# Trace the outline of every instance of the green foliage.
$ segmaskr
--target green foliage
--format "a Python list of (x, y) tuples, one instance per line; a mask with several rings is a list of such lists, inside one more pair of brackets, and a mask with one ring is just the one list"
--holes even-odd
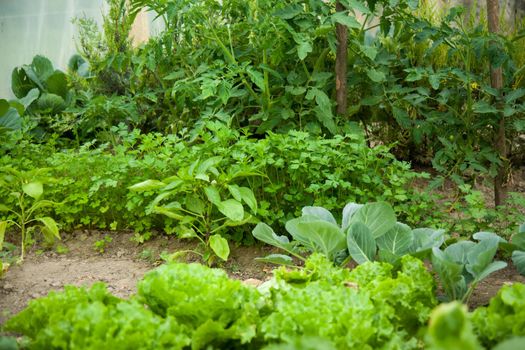
[(379, 263), (367, 263), (350, 272), (333, 267), (327, 259), (314, 254), (306, 263), (304, 274), (306, 278), (298, 283), (294, 271), (285, 273), (279, 269), (277, 275), (277, 285), (269, 290), (274, 310), (261, 324), (261, 330), (267, 340), (293, 343), (297, 337), (305, 335), (323, 338), (330, 341), (336, 349), (399, 347), (404, 349), (417, 348), (417, 341), (414, 337), (419, 327), (425, 323), (436, 301), (434, 295), (434, 282), (420, 261), (409, 257), (404, 258), (401, 270), (395, 277), (392, 273), (390, 265)]
[[(144, 214), (153, 213), (153, 205), (149, 205), (159, 193), (157, 189), (141, 192), (129, 191), (128, 187), (149, 179), (161, 179), (188, 171), (191, 164), (213, 161), (220, 174), (213, 174), (209, 168), (207, 174), (219, 192), (222, 201), (238, 197), (237, 187), (251, 189), (256, 200), (256, 213), (244, 200), (241, 192), (244, 213), (252, 213), (269, 224), (281, 225), (299, 213), (300, 208), (306, 206), (323, 206), (329, 210), (342, 209), (339, 198), (362, 202), (385, 200), (397, 206), (409, 200), (411, 193), (406, 187), (418, 175), (410, 170), (408, 164), (396, 161), (385, 147), (368, 148), (357, 134), (326, 139), (312, 136), (302, 132), (292, 132), (283, 135), (273, 134), (260, 140), (231, 129), (219, 123), (209, 123), (199, 133), (179, 135), (141, 134), (139, 130), (129, 131), (122, 125), (111, 129), (110, 143), (94, 147), (91, 142), (77, 149), (56, 151), (59, 146), (52, 143), (37, 145), (22, 140), (0, 163), (24, 169), (49, 168), (56, 182), (46, 188), (46, 198), (65, 204), (55, 209), (55, 218), (67, 229), (81, 226), (102, 229), (132, 229), (140, 234), (137, 239), (147, 239), (154, 229), (183, 235), (184, 231), (178, 229), (183, 222), (165, 216)], [(179, 200), (183, 206), (190, 193), (183, 192), (194, 186), (202, 202), (210, 203), (203, 190), (212, 183), (192, 177), (183, 179), (183, 186), (172, 189), (184, 195)], [(237, 241), (243, 240), (247, 227), (231, 227), (231, 237)], [(15, 203), (8, 193), (0, 189), (0, 198), (6, 203)], [(225, 215), (211, 202), (214, 215)], [(265, 176), (241, 176), (243, 172), (261, 174)], [(235, 175), (235, 170), (241, 173), (226, 182), (226, 177)], [(169, 203), (168, 197), (159, 206)]]
[(179, 225), (176, 229), (182, 238), (198, 238), (206, 247), (210, 249), (222, 260), (227, 260), (229, 253), (228, 242), (219, 234), (231, 227), (240, 226), (253, 221), (258, 209), (257, 201), (252, 190), (248, 187), (236, 185), (248, 177), (262, 175), (247, 165), (237, 166), (233, 165), (226, 169), (221, 168), (218, 164), (223, 163), (223, 157), (216, 156), (202, 160), (198, 159), (188, 166), (179, 168), (177, 174), (161, 181), (155, 180), (146, 180), (130, 187), (131, 191), (152, 192), (159, 192), (150, 205), (152, 212), (161, 214), (178, 221)]
[(139, 299), (147, 305), (155, 314), (169, 319), (172, 318), (185, 328), (185, 332), (191, 339), (193, 349), (206, 349), (208, 345), (217, 348), (237, 348), (242, 344), (247, 344), (255, 338), (259, 319), (259, 311), (264, 305), (264, 301), (259, 293), (255, 289), (242, 285), (240, 281), (230, 280), (224, 271), (216, 269), (210, 269), (198, 264), (168, 264), (148, 273), (138, 285), (138, 291)]
[(22, 333), (31, 339), (31, 349), (70, 349), (74, 348), (89, 349), (129, 348), (144, 349), (182, 349), (189, 344), (189, 338), (184, 335), (183, 330), (172, 318), (161, 318), (135, 301), (122, 301), (108, 293), (104, 285), (99, 283), (94, 285), (88, 290), (81, 288), (66, 286), (64, 292), (52, 292), (46, 297), (32, 301), (26, 309), (6, 323), (6, 330)]
[(457, 302), (453, 302), (446, 304), (441, 304), (431, 314), (427, 336), (427, 341), (428, 349), (435, 350), (479, 350), (483, 349), (480, 345), (472, 329), (472, 326), (467, 311), (467, 307)]
[(41, 198), (44, 192), (44, 183), (51, 180), (47, 175), (49, 169), (36, 169), (32, 171), (22, 172), (10, 167), (4, 167), (0, 169), (0, 185), (16, 202), (12, 205), (0, 204), (0, 212), (6, 213), (8, 219), (0, 222), (0, 249), (4, 239), (4, 234), (8, 226), (12, 224), (20, 229), (21, 235), (21, 248), (20, 262), (24, 259), (26, 245), (31, 241), (31, 233), (38, 228), (47, 245), (52, 245), (56, 239), (60, 239), (58, 227), (54, 219), (50, 217), (40, 215), (42, 209), (56, 206), (58, 203)]
[(480, 308), (468, 315), (466, 307), (456, 302), (436, 307), (434, 280), (421, 261), (411, 256), (404, 256), (396, 273), (389, 263), (367, 262), (352, 270), (336, 267), (321, 254), (312, 254), (302, 268), (288, 269), (282, 267), (274, 271), (274, 278), (266, 282), (257, 289), (228, 278), (224, 271), (195, 264), (167, 264), (147, 273), (138, 286), (138, 294), (128, 300), (122, 300), (109, 294), (103, 284), (97, 283), (89, 289), (67, 286), (63, 292), (52, 292), (46, 297), (31, 301), (26, 309), (8, 321), (2, 331), (20, 333), (19, 346), (33, 349), (101, 349), (112, 348), (165, 349), (356, 349), (421, 349), (424, 343), (430, 349), (481, 349), (477, 336), (484, 346), (490, 347), (514, 336), (523, 336), (524, 285), (504, 286), (487, 308)]
[(484, 346), (490, 347), (513, 336), (525, 336), (525, 285), (518, 283), (511, 285), (503, 286), (495, 297), (491, 299), (490, 303), (488, 307), (481, 307), (475, 310), (472, 315), (472, 321), (474, 328)]
[(56, 114), (61, 112), (67, 107), (71, 100), (71, 94), (68, 88), (67, 75), (59, 70), (55, 70), (50, 60), (37, 54), (30, 65), (23, 65), (14, 69), (12, 75), (11, 87), (15, 96), (20, 99), (28, 99), (32, 100), (27, 108), (30, 113), (37, 114)]
[(461, 241), (448, 246), (443, 251), (436, 247), (432, 249), (432, 266), (439, 276), (441, 283), (446, 295), (449, 300), (460, 300), (467, 303), (476, 285), (491, 274), (506, 267), (507, 263), (500, 261), (493, 261), (495, 255), (497, 251), (499, 242), (499, 237), (495, 235), (482, 239), (477, 243), (470, 241)]
[[(293, 239), (291, 243), (286, 236), (279, 236), (267, 224), (259, 223), (251, 233), (256, 239), (279, 248), (296, 257), (304, 260), (301, 254), (305, 251), (311, 253), (321, 253), (331, 261), (345, 265), (350, 258), (359, 264), (376, 260), (385, 261), (395, 265), (404, 254), (412, 254), (424, 257), (429, 253), (432, 248), (441, 246), (444, 241), (444, 231), (425, 228), (421, 228), (413, 230), (407, 225), (397, 222), (395, 214), (391, 206), (383, 202), (363, 204), (349, 203), (344, 207), (342, 215), (342, 224), (339, 225), (333, 215), (323, 207), (303, 207), (302, 216), (287, 222), (286, 229)], [(275, 263), (291, 264), (291, 258), (281, 255), (273, 254), (260, 260)]]
[(104, 253), (107, 247), (112, 241), (113, 240), (111, 236), (107, 235), (105, 235), (103, 239), (97, 240), (98, 241), (94, 242), (93, 247), (95, 250), (96, 251), (102, 254), (103, 253)]

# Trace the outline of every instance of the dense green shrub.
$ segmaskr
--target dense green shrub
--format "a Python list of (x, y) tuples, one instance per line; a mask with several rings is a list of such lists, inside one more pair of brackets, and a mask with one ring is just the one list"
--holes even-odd
[[(242, 172), (257, 173), (262, 175), (239, 179), (237, 185), (251, 188), (259, 202), (257, 216), (269, 223), (284, 222), (298, 213), (303, 205), (320, 205), (329, 209), (340, 208), (343, 203), (350, 201), (365, 202), (377, 200), (387, 200), (395, 205), (410, 200), (410, 193), (406, 186), (418, 175), (411, 171), (408, 164), (396, 161), (388, 152), (388, 148), (381, 146), (369, 149), (359, 135), (353, 134), (326, 139), (295, 131), (284, 134), (271, 134), (263, 139), (256, 139), (217, 123), (209, 123), (197, 135), (165, 136), (158, 134), (142, 134), (137, 130), (130, 133), (121, 128), (114, 128), (115, 138), (112, 143), (95, 147), (88, 143), (77, 150), (57, 150), (52, 144), (42, 145), (22, 143), (11, 152), (11, 156), (3, 159), (2, 164), (24, 169), (47, 167), (52, 168), (52, 175), (57, 182), (46, 191), (47, 198), (64, 204), (55, 209), (55, 218), (67, 228), (85, 226), (95, 228), (130, 228), (140, 232), (148, 232), (153, 229), (162, 229), (168, 232), (173, 232), (175, 225), (171, 219), (153, 215), (145, 215), (151, 211), (149, 205), (155, 192), (136, 193), (128, 190), (129, 186), (148, 179), (162, 179), (176, 174), (181, 168), (188, 167), (197, 160), (203, 161), (213, 158), (218, 160), (214, 167), (223, 172), (233, 167)], [(9, 202), (7, 194), (0, 191), (0, 197)]]

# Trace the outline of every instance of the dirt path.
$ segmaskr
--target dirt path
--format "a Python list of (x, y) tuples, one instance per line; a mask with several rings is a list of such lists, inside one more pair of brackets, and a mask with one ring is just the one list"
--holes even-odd
[[(109, 243), (103, 255), (94, 249), (94, 243), (104, 237), (104, 233), (83, 231), (68, 235), (64, 244), (69, 251), (64, 254), (49, 252), (38, 255), (34, 250), (29, 253), (23, 264), (11, 267), (4, 278), (0, 282), (0, 325), (12, 315), (22, 310), (30, 300), (47, 295), (49, 291), (62, 289), (64, 285), (90, 285), (98, 281), (105, 282), (112, 293), (120, 297), (126, 297), (135, 292), (136, 284), (147, 271), (158, 265), (159, 254), (163, 251), (173, 252), (195, 248), (195, 244), (173, 238), (159, 237), (139, 246), (130, 240), (132, 234), (119, 232), (111, 234), (113, 241)], [(273, 252), (271, 247), (239, 247), (232, 249), (231, 259), (223, 266), (232, 278), (267, 280), (271, 275), (272, 267), (256, 262), (253, 258)], [(518, 282), (525, 283), (525, 277), (518, 275), (514, 267), (500, 271), (481, 283), (471, 299), (471, 306), (485, 305), (503, 284)]]

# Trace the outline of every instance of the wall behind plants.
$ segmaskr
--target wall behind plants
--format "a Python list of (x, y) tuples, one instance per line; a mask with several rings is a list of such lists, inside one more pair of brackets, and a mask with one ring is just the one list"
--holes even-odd
[(66, 69), (68, 60), (76, 51), (74, 36), (76, 31), (72, 19), (77, 16), (85, 15), (101, 21), (105, 0), (1, 0), (0, 5), (0, 40), (2, 47), (2, 54), (0, 58), (0, 95), (4, 98), (13, 97), (10, 87), (12, 69), (24, 62), (30, 62), (35, 55), (40, 54), (49, 57), (60, 69)]

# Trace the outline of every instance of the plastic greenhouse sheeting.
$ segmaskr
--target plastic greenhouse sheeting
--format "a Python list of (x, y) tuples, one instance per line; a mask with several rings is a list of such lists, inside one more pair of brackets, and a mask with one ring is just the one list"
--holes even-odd
[(29, 64), (35, 55), (40, 54), (50, 58), (56, 68), (66, 70), (69, 58), (76, 52), (74, 37), (77, 31), (72, 23), (73, 17), (86, 16), (94, 18), (100, 22), (102, 18), (102, 12), (105, 5), (105, 0), (0, 0), (0, 98), (14, 98), (10, 87), (11, 73), (14, 67), (24, 64)]

